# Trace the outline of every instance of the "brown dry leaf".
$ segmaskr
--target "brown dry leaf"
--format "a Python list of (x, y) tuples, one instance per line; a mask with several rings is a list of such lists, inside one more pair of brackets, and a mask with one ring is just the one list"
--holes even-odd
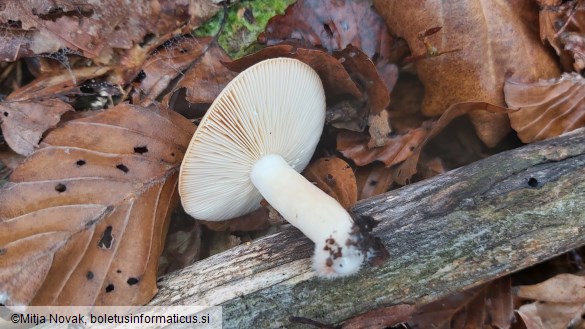
[(331, 52), (339, 50), (351, 45), (361, 49), (372, 59), (377, 53), (379, 57), (386, 58), (392, 57), (392, 51), (393, 41), (383, 20), (377, 12), (372, 9), (372, 0), (340, 1), (306, 0), (299, 0), (294, 4), (288, 7), (284, 15), (275, 16), (268, 23), (264, 33), (258, 38), (268, 45), (274, 45), (284, 41), (299, 40), (313, 46), (320, 46)]
[[(450, 105), (462, 102), (485, 102), (504, 107), (504, 96), (503, 89), (505, 80), (508, 75), (526, 81), (535, 81), (541, 78), (551, 78), (560, 75), (556, 61), (544, 47), (531, 27), (535, 25), (537, 13), (531, 0), (505, 1), (470, 0), (447, 2), (437, 0), (429, 1), (416, 1), (374, 0), (374, 4), (384, 18), (391, 31), (405, 38), (413, 55), (426, 54), (428, 50), (419, 38), (418, 34), (434, 27), (442, 27), (441, 31), (427, 37), (427, 41), (436, 48), (437, 52), (459, 49), (460, 50), (420, 60), (415, 63), (417, 72), (425, 87), (425, 97), (423, 101), (423, 114), (436, 117), (447, 110)], [(475, 112), (470, 115), (479, 137), (486, 145), (493, 146), (509, 132), (510, 128), (507, 116), (487, 114), (483, 112)]]
[(344, 322), (341, 329), (382, 329), (397, 325), (409, 321), (416, 308), (413, 305), (403, 304), (401, 305), (396, 305), (377, 309), (357, 316)]
[(71, 93), (75, 94), (80, 92), (76, 89), (78, 83), (106, 74), (110, 69), (106, 67), (90, 67), (67, 71), (63, 71), (57, 74), (48, 74), (42, 75), (30, 83), (16, 90), (8, 96), (5, 102), (0, 103), (0, 123), (6, 141), (13, 150), (22, 155), (30, 155), (37, 147), (45, 131), (56, 126), (59, 122), (62, 115), (67, 112), (73, 111), (73, 107), (57, 97), (63, 97)]
[(393, 184), (394, 168), (386, 168), (382, 162), (375, 162), (369, 165), (357, 167), (355, 174), (357, 182), (358, 196), (358, 200), (365, 199), (388, 191)]
[(420, 128), (410, 130), (404, 134), (400, 135), (391, 136), (385, 146), (374, 148), (368, 148), (369, 137), (363, 134), (349, 131), (340, 131), (337, 137), (337, 144), (336, 149), (342, 153), (346, 157), (354, 161), (357, 166), (363, 166), (371, 163), (375, 161), (381, 161), (388, 167), (402, 162), (413, 156), (415, 150), (426, 138), (431, 126), (430, 123)]
[[(362, 86), (366, 101), (365, 109), (356, 111), (368, 117), (367, 122), (370, 128), (369, 133), (371, 138), (369, 143), (369, 147), (376, 147), (385, 145), (388, 141), (388, 136), (391, 131), (387, 109), (390, 103), (390, 92), (382, 79), (378, 73), (374, 64), (366, 54), (351, 44), (348, 47), (334, 54), (339, 60), (358, 86)], [(333, 125), (338, 128), (344, 128), (337, 126)]]
[(80, 3), (69, 1), (27, 1), (9, 0), (1, 2), (0, 11), (0, 23), (2, 28), (0, 34), (0, 60), (13, 61), (19, 58), (44, 53), (52, 53), (64, 47), (81, 53), (86, 57), (105, 63), (113, 60), (115, 50), (134, 52), (154, 40), (164, 40), (174, 33), (187, 33), (214, 15), (221, 8), (210, 0), (190, 0), (172, 1), (168, 0), (136, 1), (131, 5), (119, 0), (110, 0), (102, 1), (98, 4)]
[(507, 109), (487, 103), (482, 103), (471, 102), (467, 103), (458, 103), (449, 107), (440, 117), (427, 128), (422, 140), (417, 144), (415, 148), (411, 150), (411, 155), (402, 163), (397, 168), (394, 179), (396, 183), (403, 185), (407, 184), (412, 176), (417, 173), (417, 166), (422, 149), (427, 143), (429, 141), (436, 136), (452, 121), (456, 118), (469, 113), (480, 110), (484, 112), (485, 117), (494, 116), (507, 113)]
[(437, 329), (490, 328), (506, 329), (509, 328), (514, 318), (510, 281), (510, 277), (505, 277), (483, 285), (466, 291), (453, 294), (441, 300), (422, 306), (412, 315), (412, 320), (407, 323), (414, 329), (433, 328)]
[(401, 134), (413, 129), (420, 127), (427, 118), (421, 114), (421, 107), (424, 94), (424, 87), (420, 81), (415, 75), (402, 72), (392, 91), (392, 101), (390, 105), (389, 115), (389, 119), (392, 123), (392, 127), (395, 133)]
[(537, 0), (540, 6), (540, 16), (539, 18), (540, 34), (542, 41), (547, 41), (561, 58), (564, 69), (568, 71), (572, 69), (579, 72), (585, 68), (585, 4), (581, 1), (541, 0)]
[(408, 52), (408, 48), (403, 40), (392, 37), (379, 14), (373, 9), (371, 0), (344, 1), (326, 0), (299, 0), (288, 8), (284, 15), (276, 16), (270, 20), (264, 33), (260, 35), (259, 40), (269, 45), (274, 45), (285, 41), (298, 43), (306, 47), (324, 48), (330, 53), (341, 50), (351, 45), (359, 49), (375, 62), (376, 67), (380, 75), (386, 84), (388, 91), (392, 90), (398, 76), (398, 68), (394, 63), (405, 57)]
[(210, 46), (211, 38), (198, 39), (194, 38), (183, 38), (176, 43), (160, 50), (155, 51), (149, 55), (141, 69), (139, 81), (134, 84), (134, 88), (133, 103), (147, 106), (154, 101), (164, 90), (168, 88), (171, 81), (184, 72), (190, 65), (204, 54)]
[(545, 80), (534, 83), (522, 83), (511, 80), (506, 81), (504, 90), (507, 104), (510, 108), (516, 110), (509, 113), (512, 128), (517, 131), (519, 137), (525, 144), (557, 136), (569, 131), (585, 126), (585, 105), (582, 101), (585, 97), (585, 79), (578, 73), (565, 73), (559, 79)]
[(517, 287), (516, 295), (524, 299), (555, 303), (581, 303), (585, 304), (585, 277), (566, 273), (567, 274), (560, 274), (539, 284)]
[[(201, 117), (203, 113), (199, 113), (199, 115), (189, 115), (190, 109), (192, 105), (211, 104), (223, 89), (236, 75), (222, 64), (222, 61), (229, 61), (230, 59), (223, 49), (215, 43), (212, 43), (204, 54), (184, 73), (174, 89), (174, 91), (166, 95), (163, 100), (163, 104), (172, 104), (171, 107), (176, 111), (188, 117)], [(181, 109), (185, 107), (188, 109)]]
[(573, 324), (581, 320), (581, 316), (585, 311), (585, 306), (583, 303), (577, 304), (567, 304), (534, 302), (520, 307), (517, 312), (521, 317), (527, 329), (561, 329), (574, 328)]
[(66, 112), (74, 110), (72, 106), (59, 99), (54, 98), (52, 99), (46, 99), (30, 101), (24, 101), (6, 102), (0, 103), (0, 125), (6, 141), (11, 148), (16, 152), (23, 155), (29, 155), (33, 153), (46, 130), (56, 126), (59, 122), (62, 114)]
[(178, 172), (181, 160), (195, 127), (187, 120), (173, 112), (122, 104), (111, 109), (83, 118), (70, 121), (48, 133), (39, 149), (14, 171), (9, 181), (0, 191), (0, 295), (4, 305), (138, 305), (148, 302), (156, 291), (156, 275), (158, 259), (163, 247), (169, 215), (175, 203)]
[(326, 193), (337, 200), (345, 209), (349, 209), (354, 205), (357, 200), (357, 187), (356, 178), (351, 167), (342, 159), (334, 157), (321, 158), (313, 162), (303, 171), (303, 175), (311, 182)]
[(520, 301), (535, 301), (535, 302), (521, 306), (518, 311), (528, 329), (538, 329), (542, 328), (553, 329), (564, 329), (577, 321), (581, 321), (581, 317), (585, 310), (585, 277), (566, 273), (557, 275), (539, 284), (515, 287), (515, 293), (520, 299)]
[(0, 162), (7, 168), (11, 171), (12, 171), (26, 159), (26, 157), (17, 153), (12, 150), (8, 148), (7, 149), (3, 149), (3, 147), (0, 147)]

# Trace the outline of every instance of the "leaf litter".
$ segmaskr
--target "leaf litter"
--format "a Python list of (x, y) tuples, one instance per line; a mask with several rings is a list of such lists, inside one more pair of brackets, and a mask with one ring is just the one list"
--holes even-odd
[[(4, 304), (33, 303), (145, 304), (155, 292), (158, 257), (162, 254), (158, 274), (178, 269), (208, 255), (250, 240), (259, 232), (270, 232), (279, 218), (264, 208), (245, 216), (220, 223), (194, 222), (175, 213), (164, 249), (167, 218), (174, 209), (176, 171), (194, 126), (186, 119), (166, 109), (170, 107), (193, 121), (200, 118), (221, 89), (240, 71), (264, 59), (283, 56), (304, 60), (320, 74), (327, 96), (327, 123), (316, 159), (303, 174), (346, 206), (411, 181), (428, 178), (518, 144), (508, 133), (512, 127), (524, 143), (555, 136), (584, 125), (580, 102), (582, 77), (572, 72), (561, 76), (559, 68), (582, 70), (582, 1), (539, 1), (540, 11), (527, 0), (499, 3), (470, 0), (451, 4), (429, 1), (415, 5), (386, 0), (371, 1), (296, 1), (285, 13), (270, 20), (258, 42), (269, 46), (232, 62), (215, 38), (183, 36), (222, 8), (205, 0), (196, 14), (186, 9), (196, 1), (187, 1), (174, 8), (166, 1), (139, 5), (134, 12), (111, 0), (101, 8), (63, 3), (55, 7), (8, 2), (0, 11), (0, 56), (12, 60), (35, 55), (38, 60), (20, 63), (34, 77), (6, 89), (13, 91), (0, 106), (10, 119), (1, 112), (2, 135), (12, 149), (28, 156), (14, 171), (0, 193), (0, 227), (0, 258), (0, 292), (7, 292)], [(449, 328), (509, 328), (515, 317), (530, 329), (575, 323), (582, 309), (575, 304), (547, 300), (540, 295), (527, 298), (525, 286), (513, 290), (505, 279), (448, 298), (435, 306), (388, 308), (370, 312), (344, 322), (345, 327), (389, 326), (408, 321), (411, 328), (431, 325)], [(250, 25), (257, 19), (245, 1), (227, 15)], [(106, 100), (96, 103), (104, 112), (79, 112), (94, 106), (80, 104), (86, 96)], [(543, 291), (570, 289), (574, 279), (561, 278), (554, 287), (545, 284)], [(538, 40), (539, 19), (541, 38), (550, 43), (561, 57), (555, 58)], [(0, 161), (17, 163), (23, 159), (0, 150)], [(475, 132), (463, 129), (460, 116), (470, 116)], [(512, 290), (527, 302), (523, 305), (509, 303)], [(18, 66), (8, 65), (7, 77), (19, 72)], [(149, 218), (149, 224), (138, 227), (135, 218)], [(133, 255), (151, 250), (141, 263)], [(229, 53), (245, 54), (251, 48), (246, 47)], [(74, 130), (97, 123), (104, 126)], [(35, 225), (39, 217), (50, 219)], [(438, 9), (447, 14), (439, 20)], [(90, 27), (101, 31), (93, 36)], [(52, 35), (43, 41), (42, 32)]]

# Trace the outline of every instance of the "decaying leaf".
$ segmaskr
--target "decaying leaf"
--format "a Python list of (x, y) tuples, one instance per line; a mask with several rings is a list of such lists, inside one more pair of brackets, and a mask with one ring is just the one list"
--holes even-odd
[[(560, 75), (557, 63), (540, 41), (536, 32), (532, 30), (537, 14), (530, 0), (508, 1), (497, 1), (471, 0), (447, 2), (435, 0), (431, 1), (414, 1), (374, 0), (374, 4), (384, 18), (391, 31), (405, 38), (413, 54), (425, 53), (427, 49), (419, 38), (419, 33), (434, 27), (442, 27), (441, 31), (427, 37), (428, 41), (439, 52), (452, 49), (460, 50), (420, 60), (415, 63), (417, 72), (425, 87), (425, 97), (423, 103), (423, 114), (435, 117), (446, 111), (449, 106), (461, 102), (485, 102), (504, 107), (504, 95), (503, 90), (505, 79), (509, 76), (527, 81), (535, 81), (541, 78), (551, 78)], [(479, 136), (486, 145), (493, 146), (509, 132), (510, 128), (507, 116), (503, 114), (494, 115), (483, 112), (472, 112), (471, 119)]]
[(191, 115), (190, 110), (193, 105), (211, 104), (223, 89), (236, 75), (222, 64), (222, 61), (229, 61), (230, 59), (223, 49), (213, 42), (205, 52), (181, 77), (174, 90), (165, 96), (162, 103), (169, 104), (176, 111), (183, 114), (187, 117), (202, 117), (201, 113), (195, 115)]
[(358, 196), (358, 200), (365, 199), (388, 191), (392, 185), (393, 181), (393, 174), (394, 168), (387, 168), (382, 162), (374, 162), (369, 165), (357, 167), (355, 174), (357, 182)]
[(525, 304), (518, 309), (518, 313), (521, 317), (528, 329), (563, 329), (582, 321), (582, 316), (585, 312), (585, 277), (566, 273), (551, 278), (543, 282), (533, 285), (521, 286), (515, 287), (515, 293), (521, 301), (531, 301), (531, 303)]
[(578, 72), (585, 68), (585, 3), (579, 0), (575, 1), (548, 0), (538, 0), (540, 7), (540, 34), (542, 41), (547, 41), (561, 58), (561, 62), (565, 70), (569, 70), (573, 69)]
[(404, 134), (390, 137), (385, 146), (370, 149), (368, 146), (369, 142), (369, 137), (363, 134), (349, 131), (340, 131), (337, 137), (337, 149), (346, 157), (351, 159), (359, 166), (363, 166), (371, 163), (375, 161), (381, 161), (388, 167), (400, 163), (404, 161), (413, 155), (415, 150), (425, 139), (431, 126), (430, 123), (423, 127), (411, 130)]
[(100, 68), (90, 67), (52, 74), (42, 75), (27, 85), (16, 90), (8, 96), (4, 102), (0, 103), (0, 123), (4, 137), (10, 147), (19, 154), (29, 155), (37, 148), (38, 144), (46, 130), (56, 126), (59, 122), (62, 115), (68, 111), (72, 111), (73, 107), (59, 98), (65, 96), (69, 93), (78, 93), (77, 84), (104, 74), (110, 70), (106, 67)]
[(321, 158), (313, 162), (304, 170), (303, 175), (311, 182), (326, 193), (337, 200), (345, 209), (349, 209), (354, 205), (357, 200), (357, 189), (356, 178), (351, 167), (343, 160), (337, 157), (328, 157), (326, 158)]
[(585, 99), (585, 79), (579, 74), (573, 73), (562, 75), (560, 79), (546, 80), (533, 83), (522, 83), (511, 80), (507, 81), (504, 88), (506, 100), (509, 107), (514, 110), (509, 113), (512, 128), (517, 131), (519, 137), (525, 144), (557, 136), (569, 131), (585, 126), (585, 103), (581, 100)]
[(1, 304), (10, 305), (135, 305), (147, 303), (156, 291), (156, 275), (158, 259), (163, 247), (168, 222), (166, 218), (173, 209), (179, 166), (194, 129), (190, 122), (173, 112), (122, 104), (111, 109), (83, 118), (69, 121), (47, 134), (40, 148), (12, 173), (10, 180), (0, 191), (0, 287)]
[(121, 0), (109, 0), (96, 3), (80, 3), (68, 1), (27, 1), (10, 0), (2, 2), (2, 10), (0, 10), (0, 60), (13, 61), (19, 58), (44, 53), (51, 53), (63, 48), (67, 48), (81, 53), (86, 57), (105, 63), (115, 58), (114, 54), (115, 50), (123, 50), (132, 53), (148, 44), (153, 40), (164, 40), (174, 33), (187, 33), (215, 14), (221, 8), (211, 0), (189, 0), (173, 1), (165, 0), (145, 1), (141, 0), (134, 2), (130, 5)]
[(416, 147), (411, 150), (412, 154), (403, 162), (397, 168), (394, 179), (398, 184), (405, 185), (413, 175), (417, 173), (417, 166), (422, 149), (427, 143), (429, 141), (437, 135), (451, 122), (456, 118), (469, 113), (480, 110), (483, 111), (486, 118), (490, 115), (494, 116), (507, 113), (507, 109), (487, 103), (468, 102), (470, 103), (458, 103), (451, 106), (428, 128), (429, 131), (425, 134), (424, 139), (417, 144)]
[(139, 103), (143, 106), (147, 106), (157, 98), (163, 91), (169, 87), (169, 83), (178, 76), (207, 51), (210, 45), (211, 38), (198, 39), (192, 38), (181, 38), (176, 44), (172, 44), (165, 48), (153, 52), (146, 60), (143, 66), (134, 87), (135, 93), (133, 102), (137, 104)]
[(463, 292), (455, 293), (444, 299), (422, 306), (412, 315), (412, 319), (407, 323), (414, 329), (432, 328), (441, 329), (488, 328), (509, 329), (514, 318), (510, 280), (508, 276), (483, 285)]
[(372, 7), (372, 0), (343, 1), (299, 0), (294, 4), (288, 7), (284, 15), (275, 16), (268, 23), (265, 32), (259, 37), (268, 45), (274, 45), (284, 41), (299, 40), (313, 46), (320, 46), (331, 52), (343, 49), (350, 44), (361, 49), (371, 58), (376, 55), (387, 58), (391, 56), (392, 46), (392, 39), (383, 20)]
[(29, 155), (33, 153), (46, 130), (55, 126), (59, 123), (62, 114), (69, 111), (73, 111), (73, 107), (59, 99), (43, 99), (45, 100), (28, 101), (8, 102), (0, 103), (0, 113), (2, 114), (0, 122), (5, 139), (12, 149), (18, 153), (24, 155)]

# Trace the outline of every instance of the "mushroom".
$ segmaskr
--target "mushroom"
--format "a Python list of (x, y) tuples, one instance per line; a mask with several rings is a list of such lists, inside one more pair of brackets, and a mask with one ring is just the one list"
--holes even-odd
[(263, 197), (289, 222), (315, 243), (313, 266), (318, 275), (325, 277), (347, 276), (357, 272), (367, 255), (362, 242), (364, 238), (351, 216), (336, 200), (319, 189), (299, 174), (309, 162), (320, 138), (325, 121), (325, 96), (320, 78), (311, 67), (298, 60), (287, 58), (276, 58), (263, 61), (245, 70), (230, 82), (215, 100), (203, 118), (190, 143), (181, 165), (179, 179), (179, 192), (184, 209), (188, 214), (197, 219), (212, 221), (224, 220), (243, 215), (258, 208)]

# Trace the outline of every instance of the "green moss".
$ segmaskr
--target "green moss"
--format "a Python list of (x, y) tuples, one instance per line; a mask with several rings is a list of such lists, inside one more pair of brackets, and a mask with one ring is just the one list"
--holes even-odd
[[(264, 31), (266, 25), (270, 18), (283, 13), (288, 6), (296, 1), (294, 0), (257, 0), (253, 1), (247, 0), (236, 3), (228, 9), (228, 15), (225, 27), (218, 39), (219, 43), (226, 52), (233, 58), (238, 58), (254, 50), (253, 46), (259, 34)], [(193, 32), (197, 36), (213, 36), (218, 32), (223, 18), (223, 10), (204, 25)]]

